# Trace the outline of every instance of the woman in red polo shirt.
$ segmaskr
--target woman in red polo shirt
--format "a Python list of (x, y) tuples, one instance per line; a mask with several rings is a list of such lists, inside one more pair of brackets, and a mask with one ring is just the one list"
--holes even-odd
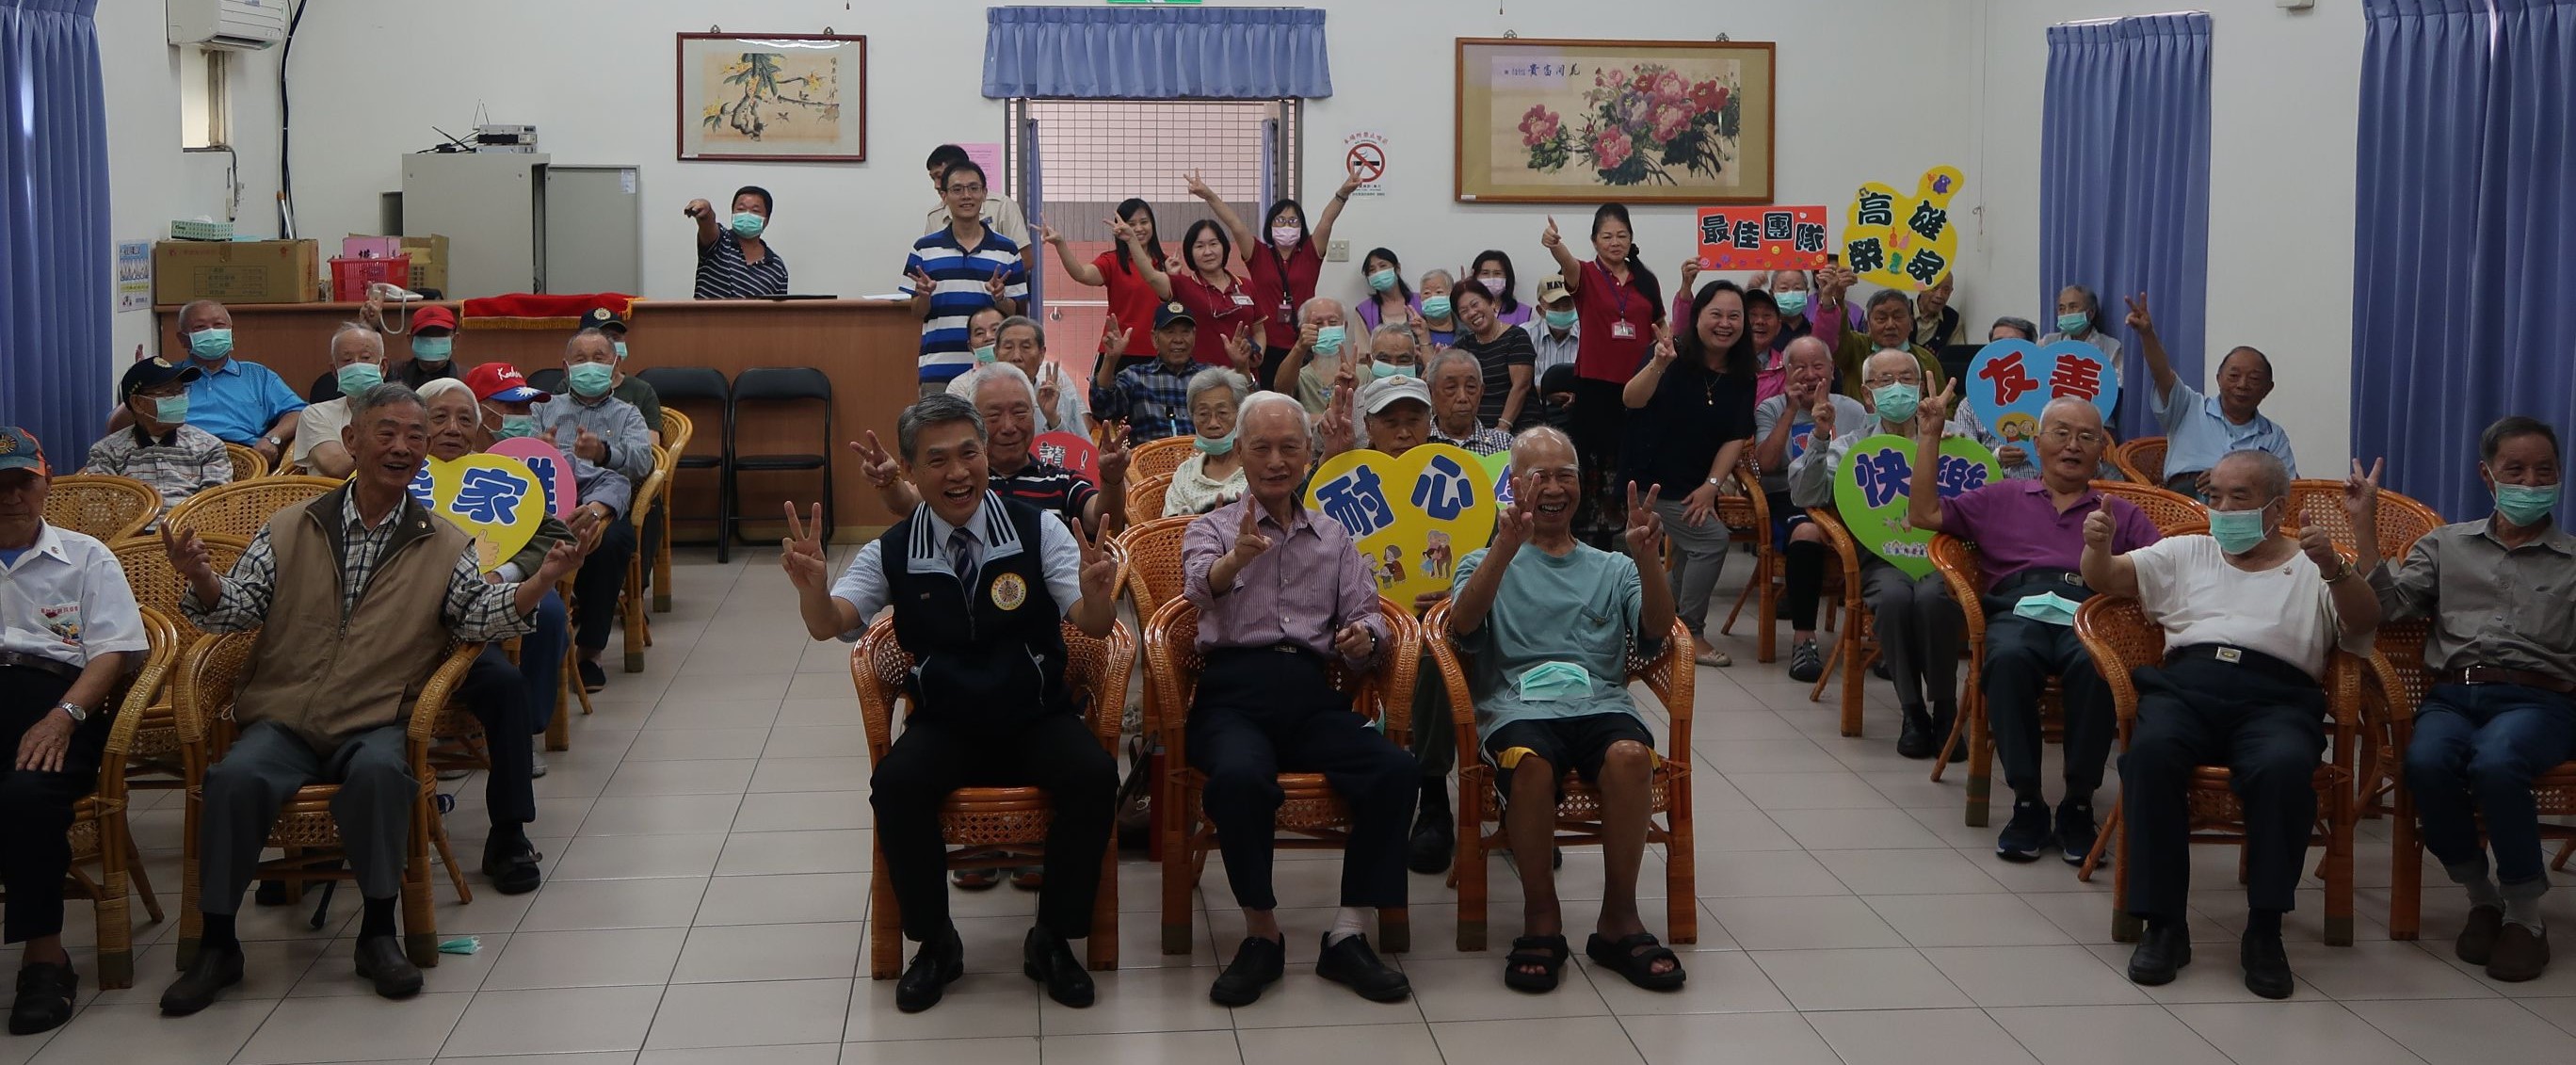
[[(1643, 364), (1658, 335), (1665, 317), (1660, 282), (1639, 256), (1627, 208), (1609, 202), (1596, 209), (1589, 234), (1597, 257), (1589, 262), (1578, 261), (1562, 240), (1552, 215), (1540, 240), (1553, 256), (1574, 299), (1579, 323), (1575, 389), (1569, 433), (1578, 448), (1587, 481), (1596, 483), (1619, 468), (1617, 457), (1624, 407), (1621, 391)], [(1606, 512), (1599, 504), (1608, 488), (1596, 488), (1585, 493), (1586, 512), (1596, 517)], [(1598, 520), (1581, 527), (1600, 528)]]
[(1191, 224), (1182, 243), (1185, 260), (1171, 274), (1149, 263), (1145, 271), (1146, 280), (1162, 298), (1183, 303), (1199, 326), (1192, 358), (1199, 363), (1251, 372), (1248, 368), (1232, 366), (1226, 343), (1239, 332), (1245, 333), (1257, 352), (1263, 340), (1263, 308), (1250, 285), (1229, 271), (1233, 247), (1222, 225), (1204, 218)]
[(1246, 229), (1237, 213), (1193, 172), (1184, 175), (1191, 193), (1206, 202), (1242, 252), (1249, 276), (1247, 284), (1264, 314), (1262, 367), (1254, 380), (1268, 382), (1298, 336), (1297, 309), (1315, 296), (1322, 258), (1336, 220), (1362, 179), (1352, 170), (1311, 230), (1307, 229), (1305, 212), (1295, 199), (1280, 198), (1264, 214), (1263, 230), (1257, 235)]
[[(1087, 262), (1076, 259), (1068, 243), (1052, 228), (1042, 227), (1043, 238), (1056, 247), (1068, 277), (1081, 285), (1107, 288), (1108, 313), (1118, 321), (1150, 323), (1161, 299), (1138, 266), (1140, 257), (1160, 265), (1166, 258), (1156, 230), (1154, 213), (1146, 200), (1131, 197), (1120, 203), (1110, 224), (1114, 245)], [(1155, 351), (1150, 329), (1131, 329), (1121, 356), (1121, 369), (1132, 363), (1150, 360)]]

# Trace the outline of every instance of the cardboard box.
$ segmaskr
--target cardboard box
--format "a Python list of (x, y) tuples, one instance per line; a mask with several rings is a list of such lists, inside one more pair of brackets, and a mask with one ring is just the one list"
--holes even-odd
[(153, 250), (154, 299), (157, 304), (174, 305), (198, 299), (214, 299), (236, 304), (279, 304), (316, 302), (320, 295), (322, 258), (315, 240), (213, 242), (165, 241), (156, 243)]
[(447, 274), (449, 238), (437, 234), (398, 237), (367, 237), (353, 233), (346, 240), (399, 240), (399, 254), (409, 255), (411, 265), (408, 283), (404, 287), (415, 292), (435, 290), (443, 294), (447, 291)]

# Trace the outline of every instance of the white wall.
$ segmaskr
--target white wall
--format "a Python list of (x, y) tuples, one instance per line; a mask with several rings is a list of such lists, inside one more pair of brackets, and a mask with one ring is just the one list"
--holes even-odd
[[(2267, 0), (2215, 0), (2206, 5), (2213, 15), (2208, 294), (2206, 373), (2215, 375), (2218, 353), (2240, 344), (2258, 347), (2273, 359), (2279, 384), (2264, 410), (2291, 433), (2305, 476), (2340, 477), (2349, 454), (2352, 269), (2358, 88), (2363, 26), (2358, 3), (2328, 1), (2302, 13), (2278, 10)], [(2049, 24), (2176, 10), (2171, 0), (1976, 0), (1982, 11), (1976, 116), (1981, 156), (1969, 175), (1985, 177), (1986, 203), (2028, 207), (1989, 211), (1978, 289), (2024, 305), (2039, 298), (2038, 253), (2039, 137)]]

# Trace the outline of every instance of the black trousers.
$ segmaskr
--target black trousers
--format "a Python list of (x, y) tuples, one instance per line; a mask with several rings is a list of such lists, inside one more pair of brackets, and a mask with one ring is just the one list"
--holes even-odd
[(70, 687), (69, 679), (26, 667), (0, 667), (0, 886), (6, 889), (5, 942), (12, 944), (61, 933), (64, 911), (64, 884), (73, 856), (66, 836), (75, 803), (95, 790), (99, 762), (111, 721), (110, 713), (95, 712), (73, 731), (60, 772), (15, 770), (18, 749), (26, 732), (48, 715)]
[(621, 515), (608, 521), (599, 544), (583, 562), (573, 579), (576, 597), (574, 623), (576, 645), (587, 652), (606, 648), (611, 626), (615, 619), (629, 559), (637, 549), (633, 525)]
[(511, 663), (499, 644), (490, 644), (472, 664), (457, 692), (469, 711), (483, 724), (491, 769), (486, 775), (486, 803), (492, 824), (523, 825), (534, 821), (536, 813), (533, 791), (533, 752), (529, 736), (538, 726), (529, 688), (518, 666)]
[(1982, 676), (1989, 723), (2008, 786), (2017, 798), (2042, 799), (2042, 746), (2039, 702), (2048, 676), (2060, 676), (2064, 697), (2066, 798), (2083, 799), (2099, 788), (2116, 734), (2116, 711), (2108, 689), (2071, 626), (2052, 625), (2006, 613), (1989, 613), (1986, 626), (1986, 655)]
[(962, 786), (1035, 786), (1047, 792), (1053, 814), (1046, 844), (1037, 924), (1070, 940), (1088, 937), (1106, 848), (1113, 828), (1118, 780), (1116, 762), (1077, 713), (1049, 713), (1014, 731), (965, 730), (913, 720), (896, 739), (870, 779), (875, 827), (900, 910), (905, 937), (922, 943), (951, 929), (945, 851), (938, 815), (949, 794)]
[(2248, 903), (2252, 909), (2291, 911), (2318, 802), (2311, 780), (2325, 748), (2326, 696), (2315, 683), (2294, 684), (2250, 666), (2187, 658), (2164, 668), (2139, 669), (2140, 711), (2121, 769), (2130, 866), (2127, 908), (2135, 916), (2173, 921), (2184, 917), (2190, 874), (2185, 784), (2196, 765), (2224, 765), (2232, 771), (2232, 788), (2246, 809)]
[(1391, 908), (1405, 906), (1407, 835), (1422, 773), (1418, 761), (1369, 725), (1329, 683), (1323, 662), (1307, 654), (1265, 649), (1211, 651), (1190, 712), (1187, 736), (1189, 762), (1208, 777), (1202, 803), (1216, 830), (1230, 885), (1241, 907), (1256, 910), (1276, 909), (1272, 877), (1277, 813), (1286, 798), (1276, 779), (1281, 772), (1320, 772), (1351, 809), (1351, 825), (1344, 851), (1341, 906)]

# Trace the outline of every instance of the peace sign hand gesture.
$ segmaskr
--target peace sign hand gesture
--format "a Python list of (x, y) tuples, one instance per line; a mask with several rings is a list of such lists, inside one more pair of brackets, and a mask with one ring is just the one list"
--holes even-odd
[(988, 279), (985, 285), (985, 289), (989, 298), (997, 302), (1007, 298), (1007, 278), (1002, 272), (995, 272)]
[(1531, 488), (1525, 475), (1514, 474), (1512, 478), (1513, 503), (1496, 517), (1496, 528), (1489, 551), (1489, 558), (1499, 561), (1509, 558), (1522, 546), (1528, 542), (1534, 533), (1534, 516), (1530, 502)]
[(2351, 462), (2351, 473), (2344, 485), (2343, 502), (2346, 510), (2357, 523), (2375, 521), (2384, 457), (2376, 460), (2366, 473), (2356, 458)]
[(2133, 332), (2141, 337), (2154, 335), (2155, 330), (2146, 292), (2142, 292), (2126, 299), (2128, 310), (2124, 322)]
[(1080, 549), (1079, 583), (1082, 600), (1105, 602), (1115, 597), (1118, 567), (1111, 555), (1093, 538), (1085, 534), (1079, 521), (1067, 518), (1067, 524)]
[(913, 287), (914, 295), (926, 298), (934, 294), (938, 284), (923, 268), (915, 267), (907, 272), (907, 280)]
[(1209, 186), (1205, 184), (1200, 171), (1192, 170), (1186, 172), (1182, 175), (1188, 192), (1193, 196), (1203, 200), (1211, 199), (1214, 195)]
[(1632, 558), (1641, 562), (1651, 559), (1660, 567), (1664, 532), (1661, 518), (1645, 501), (1660, 496), (1660, 484), (1650, 487), (1642, 493), (1633, 481), (1627, 485), (1628, 506), (1625, 521), (1624, 536), (1627, 549)]
[(1256, 349), (1249, 339), (1250, 326), (1247, 322), (1225, 339), (1224, 344), (1229, 361), (1237, 372), (1250, 375), (1254, 372), (1257, 355)]
[(1107, 354), (1117, 354), (1125, 351), (1132, 333), (1132, 328), (1122, 328), (1115, 314), (1105, 317), (1102, 338), (1102, 351)]
[(872, 484), (881, 489), (891, 487), (899, 473), (899, 465), (894, 457), (884, 449), (873, 430), (865, 431), (863, 441), (850, 441), (848, 445), (861, 461), (863, 474)]
[(1958, 382), (1952, 379), (1945, 391), (1939, 395), (1928, 396), (1921, 401), (1916, 416), (1916, 428), (1919, 436), (1936, 440), (1944, 434), (1948, 423), (1950, 410), (1957, 400)]
[(1657, 323), (1656, 328), (1656, 340), (1651, 350), (1651, 357), (1658, 371), (1667, 370), (1677, 356), (1677, 348), (1668, 323)]
[(800, 594), (819, 595), (828, 592), (831, 581), (826, 558), (821, 544), (822, 510), (820, 503), (812, 505), (809, 522), (800, 519), (796, 506), (791, 500), (782, 504), (789, 527), (789, 535), (782, 540), (782, 566)]

